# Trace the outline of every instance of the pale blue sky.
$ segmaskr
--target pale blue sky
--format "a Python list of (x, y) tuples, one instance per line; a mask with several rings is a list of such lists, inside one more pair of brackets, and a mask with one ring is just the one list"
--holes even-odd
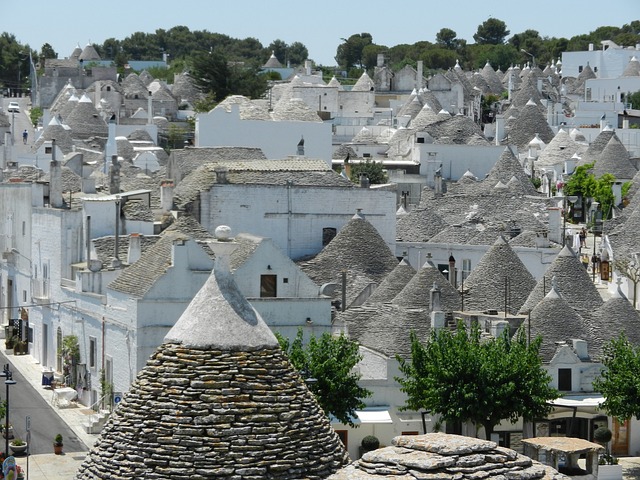
[(372, 34), (374, 43), (389, 46), (426, 40), (432, 42), (440, 28), (450, 28), (457, 32), (457, 36), (471, 43), (478, 26), (491, 16), (505, 22), (512, 35), (528, 29), (537, 30), (541, 36), (568, 37), (589, 32), (600, 26), (621, 26), (640, 18), (640, 0), (596, 0), (568, 1), (548, 0), (501, 2), (466, 0), (435, 2), (431, 0), (375, 1), (364, 2), (331, 0), (308, 2), (301, 0), (237, 0), (233, 1), (195, 0), (143, 2), (139, 0), (76, 1), (36, 0), (27, 4), (14, 0), (1, 0), (0, 31), (14, 34), (19, 42), (28, 44), (37, 51), (47, 41), (62, 58), (69, 56), (78, 42), (82, 48), (88, 43), (102, 43), (110, 36), (121, 40), (137, 31), (152, 33), (159, 28), (167, 29), (183, 24), (191, 30), (206, 30), (238, 38), (255, 37), (266, 47), (272, 40), (281, 39), (288, 43), (299, 41), (307, 46), (310, 58), (323, 65), (333, 65), (336, 48), (343, 38), (362, 31)]

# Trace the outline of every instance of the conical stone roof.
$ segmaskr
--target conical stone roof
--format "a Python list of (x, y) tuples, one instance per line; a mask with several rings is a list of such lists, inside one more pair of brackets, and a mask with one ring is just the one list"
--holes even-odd
[(537, 192), (531, 181), (524, 171), (522, 166), (511, 150), (507, 147), (503, 151), (498, 160), (491, 169), (483, 182), (494, 185), (499, 181), (506, 184), (510, 183), (514, 177), (519, 181), (518, 185), (522, 187), (522, 194), (535, 195)]
[(492, 67), (488, 61), (487, 61), (480, 73), (490, 88), (492, 94), (500, 95), (504, 90), (501, 80), (496, 72)]
[(599, 157), (599, 156), (614, 135), (616, 136), (615, 132), (612, 128), (605, 127), (589, 145), (587, 149), (581, 157), (580, 165), (584, 165), (590, 163), (594, 163)]
[(547, 144), (553, 139), (554, 135), (545, 118), (535, 102), (531, 100), (521, 109), (517, 117), (507, 121), (508, 135), (508, 143), (523, 149), (527, 147), (530, 141), (537, 135)]
[(635, 166), (631, 163), (629, 153), (617, 136), (613, 135), (594, 164), (593, 171), (594, 175), (598, 178), (606, 173), (610, 173), (618, 180), (623, 181), (627, 181), (633, 178), (638, 171)]
[(517, 312), (526, 300), (536, 283), (534, 278), (503, 237), (499, 237), (488, 250), (466, 280), (464, 286), (464, 302), (465, 310), (475, 310), (482, 311), (490, 309), (505, 311), (505, 291), (507, 291), (508, 304), (508, 310), (513, 313)]
[(342, 284), (342, 271), (347, 269), (347, 293), (348, 303), (356, 297), (371, 283), (380, 284), (389, 273), (396, 267), (398, 260), (373, 225), (357, 214), (338, 232), (338, 233), (324, 249), (313, 259), (300, 264), (305, 273), (319, 285), (331, 282)]
[(587, 327), (590, 333), (592, 340), (593, 348), (588, 349), (592, 355), (597, 358), (601, 356), (603, 352), (603, 346), (612, 340), (618, 338), (621, 333), (624, 333), (629, 341), (636, 346), (640, 344), (640, 314), (618, 288), (606, 302), (599, 308), (595, 311), (587, 323)]
[(536, 161), (536, 166), (563, 166), (565, 161), (570, 159), (574, 154), (583, 152), (584, 148), (576, 143), (571, 137), (568, 131), (561, 128), (545, 148), (541, 152)]
[(105, 137), (108, 135), (108, 127), (91, 101), (86, 95), (83, 95), (76, 106), (66, 118), (65, 122), (71, 129), (73, 138), (87, 139), (92, 136)]
[(640, 62), (635, 55), (634, 55), (629, 62), (626, 67), (621, 76), (623, 77), (627, 77), (640, 76)]
[(393, 271), (388, 274), (376, 289), (372, 295), (367, 299), (366, 304), (369, 305), (391, 302), (396, 295), (402, 290), (413, 277), (417, 271), (403, 258), (394, 269)]
[(570, 306), (582, 314), (587, 314), (594, 311), (602, 305), (603, 301), (587, 271), (569, 247), (565, 246), (559, 253), (538, 282), (519, 311), (525, 313), (532, 310), (544, 297), (550, 290), (555, 280), (556, 289)]
[(431, 312), (430, 293), (435, 284), (440, 289), (440, 310), (444, 312), (451, 312), (461, 308), (461, 297), (459, 293), (451, 284), (443, 274), (430, 262), (426, 262), (392, 301), (393, 304), (406, 308), (424, 308)]
[(553, 287), (545, 297), (530, 313), (527, 327), (532, 339), (541, 336), (540, 356), (544, 362), (549, 362), (555, 354), (557, 349), (557, 342), (569, 342), (573, 339), (580, 339), (585, 340), (589, 343), (589, 337), (583, 319), (563, 298)]
[(353, 87), (352, 86), (352, 91), (373, 91), (375, 86), (374, 82), (371, 79), (366, 72), (364, 72)]
[(268, 327), (239, 292), (229, 272), (217, 264), (211, 276), (140, 373), (117, 410), (112, 413), (100, 437), (76, 474), (78, 480), (130, 478), (204, 478), (325, 479), (348, 462), (348, 455), (326, 416), (298, 373), (291, 366)]
[(57, 148), (58, 146), (65, 155), (73, 151), (73, 142), (69, 128), (58, 120), (56, 116), (53, 116), (48, 124), (32, 147), (32, 152), (36, 152), (42, 145), (46, 141), (50, 141), (55, 139)]

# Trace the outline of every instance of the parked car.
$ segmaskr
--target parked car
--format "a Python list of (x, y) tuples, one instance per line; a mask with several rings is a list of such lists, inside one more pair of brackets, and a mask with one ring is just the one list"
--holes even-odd
[(20, 108), (18, 102), (12, 101), (13, 102), (9, 102), (8, 111), (8, 112), (13, 113), (11, 112), (20, 113)]

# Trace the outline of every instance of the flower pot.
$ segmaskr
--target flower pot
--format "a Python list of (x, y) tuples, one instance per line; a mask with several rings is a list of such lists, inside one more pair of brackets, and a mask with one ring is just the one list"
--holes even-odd
[(622, 466), (618, 464), (616, 465), (598, 465), (598, 480), (622, 480)]
[(54, 450), (54, 453), (57, 455), (61, 455), (62, 453), (63, 445), (58, 445), (54, 444), (53, 446)]
[(28, 447), (27, 442), (22, 445), (15, 445), (11, 442), (10, 441), (9, 445), (12, 452), (16, 455), (20, 455), (25, 453)]

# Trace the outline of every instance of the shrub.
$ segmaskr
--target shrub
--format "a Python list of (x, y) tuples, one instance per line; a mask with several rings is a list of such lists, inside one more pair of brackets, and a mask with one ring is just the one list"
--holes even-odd
[(595, 442), (602, 444), (607, 444), (612, 438), (612, 431), (608, 428), (603, 426), (595, 430), (593, 438)]
[(63, 438), (61, 434), (57, 434), (54, 438), (54, 445), (58, 446), (62, 446), (63, 444)]
[(372, 451), (378, 449), (380, 445), (379, 439), (376, 437), (372, 435), (366, 435), (362, 440), (361, 445), (364, 450), (368, 452), (368, 451)]

